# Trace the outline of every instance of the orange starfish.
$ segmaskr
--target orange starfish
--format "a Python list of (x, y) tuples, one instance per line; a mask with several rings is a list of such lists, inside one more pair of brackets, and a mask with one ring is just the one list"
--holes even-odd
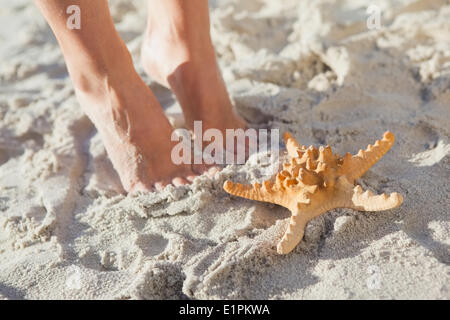
[(314, 218), (334, 208), (349, 208), (361, 211), (379, 211), (391, 209), (399, 206), (403, 200), (402, 196), (398, 193), (375, 195), (370, 191), (363, 191), (360, 185), (354, 186), (355, 180), (360, 177), (371, 167), (390, 149), (394, 142), (394, 135), (390, 132), (385, 132), (382, 140), (377, 140), (373, 146), (369, 145), (365, 151), (361, 150), (353, 157), (349, 152), (343, 157), (332, 153), (330, 146), (316, 148), (312, 146), (308, 148), (299, 144), (288, 132), (283, 135), (290, 161), (283, 164), (283, 170), (276, 175), (275, 181), (266, 181), (262, 184), (244, 185), (228, 181), (224, 182), (224, 188), (228, 193), (248, 199), (274, 203), (289, 209), (292, 214), (289, 225), (277, 248), (278, 254), (286, 254), (293, 250), (303, 237), (305, 228), (308, 222)]

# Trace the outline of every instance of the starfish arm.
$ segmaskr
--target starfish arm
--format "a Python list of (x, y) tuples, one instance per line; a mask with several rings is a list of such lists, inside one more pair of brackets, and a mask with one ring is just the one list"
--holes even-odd
[(234, 183), (228, 180), (224, 184), (223, 188), (227, 192), (233, 195), (241, 197), (252, 200), (274, 203), (279, 205), (286, 206), (285, 199), (280, 193), (273, 189), (273, 184), (267, 181), (264, 182), (262, 186), (258, 183), (256, 183), (253, 185), (245, 185), (238, 183)]
[(305, 215), (302, 214), (301, 210), (298, 209), (294, 211), (293, 210), (288, 227), (283, 237), (279, 242), (277, 246), (277, 252), (280, 254), (287, 254), (293, 250), (302, 239), (304, 234), (305, 228), (308, 221)]
[(289, 132), (285, 132), (283, 136), (288, 154), (291, 158), (294, 158), (299, 156), (297, 151), (305, 147), (303, 146), (297, 141), (295, 139)]
[(360, 211), (382, 211), (392, 209), (400, 206), (403, 201), (403, 197), (398, 193), (394, 192), (389, 195), (384, 194), (376, 195), (369, 190), (365, 191), (358, 185), (354, 187), (348, 181), (345, 177), (341, 177), (338, 182), (337, 187), (337, 191), (334, 196), (334, 207), (345, 207)]
[(368, 190), (364, 192), (360, 186), (356, 186), (353, 190), (353, 192), (348, 200), (351, 205), (349, 206), (353, 209), (361, 211), (382, 211), (392, 209), (397, 207), (401, 205), (403, 201), (403, 197), (399, 193), (395, 192), (388, 195), (385, 194), (375, 195), (370, 191)]
[(385, 132), (383, 136), (382, 140), (377, 140), (373, 146), (369, 145), (366, 150), (360, 150), (357, 155), (352, 156), (349, 152), (344, 156), (342, 164), (339, 169), (339, 174), (346, 175), (350, 183), (354, 183), (354, 180), (360, 177), (371, 167), (386, 154), (393, 144), (395, 139), (393, 133), (389, 132)]

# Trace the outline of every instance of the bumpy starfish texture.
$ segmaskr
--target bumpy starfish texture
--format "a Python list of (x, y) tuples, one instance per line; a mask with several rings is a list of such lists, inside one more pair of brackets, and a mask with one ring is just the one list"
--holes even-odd
[(285, 133), (284, 138), (290, 161), (283, 164), (283, 170), (276, 175), (275, 180), (266, 181), (261, 184), (245, 185), (228, 181), (224, 182), (224, 189), (230, 194), (249, 199), (278, 204), (289, 209), (292, 214), (289, 225), (283, 237), (277, 246), (277, 252), (282, 255), (291, 252), (302, 239), (306, 225), (312, 219), (334, 208), (349, 208), (361, 211), (381, 211), (391, 209), (399, 206), (403, 200), (402, 196), (397, 193), (374, 195), (370, 190), (363, 192), (360, 185), (354, 186), (355, 179), (359, 178), (390, 149), (394, 142), (394, 135), (390, 132), (385, 132), (382, 140), (377, 140), (373, 146), (369, 145), (365, 150), (360, 150), (355, 156), (348, 153), (342, 157), (332, 152), (330, 146), (317, 148), (313, 146), (307, 148), (296, 141), (289, 133)]

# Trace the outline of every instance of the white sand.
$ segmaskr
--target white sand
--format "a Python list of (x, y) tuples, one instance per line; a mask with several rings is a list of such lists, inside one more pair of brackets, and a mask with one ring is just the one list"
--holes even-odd
[[(382, 9), (382, 29), (369, 31), (366, 26), (366, 1), (298, 0), (213, 1), (211, 6), (214, 41), (229, 91), (240, 113), (255, 126), (268, 126), (290, 131), (304, 144), (330, 144), (338, 153), (355, 152), (380, 138), (385, 130), (392, 130), (397, 138), (393, 149), (358, 182), (363, 186), (377, 192), (401, 192), (405, 198), (401, 208), (385, 212), (361, 213), (346, 209), (333, 210), (308, 224), (304, 241), (288, 256), (277, 256), (273, 247), (284, 230), (289, 212), (281, 207), (229, 197), (220, 187), (226, 178), (253, 181), (260, 175), (258, 167), (228, 167), (213, 181), (201, 177), (190, 187), (168, 189), (162, 193), (127, 197), (119, 195), (120, 185), (93, 126), (80, 111), (60, 51), (50, 30), (34, 6), (27, 0), (0, 0), (0, 298), (11, 299), (80, 298), (111, 299), (160, 298), (367, 299), (450, 299), (450, 279), (449, 161), (450, 147), (450, 0), (389, 0), (371, 1)], [(111, 0), (114, 18), (135, 59), (139, 72), (139, 48), (145, 23), (144, 1)], [(178, 108), (171, 94), (164, 88), (151, 84), (162, 104), (171, 111)]]

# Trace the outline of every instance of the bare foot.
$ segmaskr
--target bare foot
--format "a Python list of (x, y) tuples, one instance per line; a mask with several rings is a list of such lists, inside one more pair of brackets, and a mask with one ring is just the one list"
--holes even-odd
[(114, 75), (96, 75), (94, 70), (90, 70), (87, 76), (74, 77), (77, 97), (84, 111), (93, 122), (101, 135), (109, 156), (120, 177), (124, 189), (129, 192), (158, 190), (171, 183), (177, 186), (188, 183), (201, 172), (193, 170), (190, 165), (175, 165), (171, 159), (171, 151), (174, 144), (171, 140), (172, 128), (153, 94), (135, 71), (127, 51), (122, 62), (114, 68)]
[[(141, 51), (141, 59), (147, 73), (154, 79), (174, 92), (183, 110), (187, 128), (193, 130), (194, 120), (202, 120), (203, 130), (215, 128), (220, 130), (225, 138), (225, 129), (246, 129), (246, 122), (235, 113), (228, 94), (217, 63), (214, 49), (210, 37), (208, 19), (205, 26), (195, 25), (194, 19), (187, 23), (183, 23), (183, 17), (178, 17), (179, 22), (170, 24), (170, 19), (162, 22), (163, 16), (153, 16), (151, 11)], [(189, 8), (184, 8), (183, 14), (189, 12)], [(200, 10), (196, 9), (197, 14), (201, 15)]]
[[(175, 143), (171, 142), (172, 128), (153, 94), (138, 75), (134, 68), (130, 53), (115, 28), (106, 0), (80, 0), (76, 2), (82, 7), (82, 28), (73, 30), (67, 27), (67, 1), (49, 0), (35, 0), (37, 5), (49, 23), (59, 43), (79, 101), (83, 109), (98, 129), (110, 158), (120, 178), (125, 190), (131, 192), (158, 189), (170, 183), (177, 185), (188, 183), (196, 174), (200, 174), (204, 167), (194, 168), (189, 165), (175, 165), (171, 158), (171, 153)], [(159, 6), (170, 4), (177, 4), (179, 9), (188, 3), (193, 14), (197, 2), (203, 1), (207, 11), (207, 0), (175, 1), (150, 0), (154, 6), (151, 11), (155, 14), (159, 12), (174, 17), (172, 10), (165, 10)]]

